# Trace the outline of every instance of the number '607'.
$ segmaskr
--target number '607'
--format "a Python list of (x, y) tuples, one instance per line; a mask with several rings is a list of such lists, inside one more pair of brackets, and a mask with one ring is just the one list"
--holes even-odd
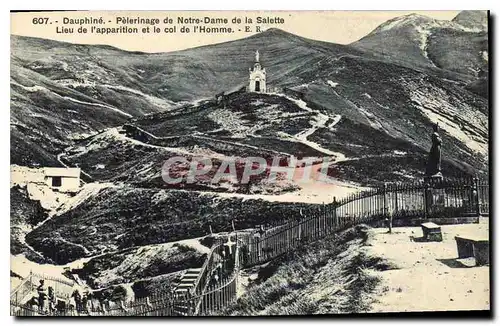
[(48, 17), (35, 17), (34, 19), (33, 17), (32, 23), (35, 24), (47, 24), (49, 19)]

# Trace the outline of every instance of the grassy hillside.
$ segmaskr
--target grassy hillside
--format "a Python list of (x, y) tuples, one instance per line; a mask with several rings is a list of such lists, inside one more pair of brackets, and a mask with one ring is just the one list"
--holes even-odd
[(244, 200), (237, 198), (221, 198), (215, 195), (193, 193), (184, 191), (133, 188), (135, 187), (116, 187), (102, 190), (97, 194), (66, 213), (56, 216), (26, 236), (26, 241), (36, 249), (59, 264), (67, 263), (76, 259), (133, 247), (170, 242), (204, 236), (209, 233), (209, 224), (214, 232), (231, 231), (231, 221), (235, 218), (235, 228), (244, 229), (298, 216), (301, 205), (267, 202), (260, 200)]
[[(370, 139), (372, 149), (366, 152), (370, 154), (392, 145), (394, 150), (415, 151), (415, 146), (426, 152), (430, 147), (430, 134), (433, 122), (439, 122), (442, 128), (441, 135), (443, 139), (443, 156), (458, 162), (464, 162), (476, 168), (485, 168), (487, 156), (488, 112), (488, 104), (485, 99), (454, 84), (426, 74), (402, 67), (370, 60), (346, 58), (336, 63), (333, 69), (328, 70), (324, 69), (323, 81), (316, 81), (298, 90), (306, 102), (313, 102), (322, 106), (329, 112), (335, 112), (343, 117), (335, 127), (338, 131), (320, 131), (311, 137), (319, 143), (318, 135), (322, 133), (338, 147), (342, 145), (344, 154), (352, 153), (356, 145), (366, 146), (365, 134), (377, 136)], [(345, 127), (343, 141), (336, 141), (336, 135)]]
[(428, 40), (427, 49), (429, 57), (436, 66), (460, 73), (468, 74), (477, 77), (481, 77), (481, 74), (488, 71), (488, 35), (486, 31), (482, 32), (475, 32), (465, 31), (449, 28), (437, 29), (429, 36)]
[[(211, 180), (223, 160), (239, 159), (237, 170), (240, 179), (244, 168), (243, 159), (250, 157), (264, 157), (270, 164), (275, 156), (284, 160), (292, 156), (321, 158), (326, 154), (304, 142), (296, 134), (313, 127), (318, 115), (326, 118), (325, 124), (331, 124), (337, 116), (328, 116), (318, 111), (306, 111), (291, 100), (282, 96), (244, 93), (232, 95), (226, 107), (213, 101), (207, 101), (195, 106), (188, 106), (167, 112), (132, 120), (121, 128), (108, 130), (100, 134), (78, 142), (74, 147), (67, 149), (62, 158), (64, 162), (72, 166), (80, 166), (92, 179), (100, 181), (128, 182), (143, 187), (184, 187), (188, 189), (258, 193), (267, 192), (274, 193), (294, 189), (294, 184), (285, 184), (279, 187), (263, 183), (266, 174), (251, 179), (253, 186), (248, 189), (246, 184), (228, 186), (222, 183), (210, 184)], [(173, 156), (182, 156), (191, 159), (195, 157), (211, 158), (213, 167), (208, 176), (200, 180), (194, 185), (167, 185), (161, 178), (161, 169), (164, 162)], [(175, 173), (185, 172), (188, 166)]]
[[(193, 185), (176, 185), (175, 188), (236, 192), (247, 192), (246, 185), (209, 184), (222, 160), (251, 157), (263, 157), (271, 161), (274, 156), (286, 158), (292, 155), (299, 158), (317, 158), (328, 157), (341, 161), (340, 165), (352, 167), (341, 178), (366, 184), (381, 182), (390, 178), (405, 180), (421, 176), (430, 144), (430, 132), (434, 122), (440, 122), (443, 141), (443, 157), (448, 175), (487, 170), (487, 104), (485, 100), (454, 85), (409, 69), (356, 59), (343, 59), (335, 65), (341, 65), (346, 69), (323, 72), (325, 78), (297, 88), (285, 95), (275, 95), (244, 93), (229, 95), (225, 104), (209, 101), (131, 120), (123, 128), (113, 129), (81, 141), (75, 146), (66, 150), (61, 159), (70, 166), (79, 166), (95, 180), (133, 183), (145, 187), (171, 187), (161, 180), (161, 165), (172, 156), (212, 158), (213, 171)], [(297, 188), (293, 184), (274, 189), (255, 179), (253, 193), (284, 191)], [(358, 165), (368, 159), (398, 162), (398, 157), (403, 159), (388, 171), (385, 165), (364, 167)], [(351, 79), (363, 80), (362, 84), (353, 83)], [(185, 173), (187, 166), (175, 173)]]
[(134, 84), (124, 71), (115, 68), (102, 62), (99, 56), (120, 55), (127, 56), (127, 52), (109, 47), (82, 46), (48, 40), (16, 36), (11, 36), (11, 43), (11, 157), (11, 163), (30, 166), (43, 165), (60, 166), (55, 156), (72, 143), (73, 139), (87, 136), (105, 128), (122, 124), (131, 117), (167, 109), (172, 106), (172, 102), (142, 92), (145, 88)]
[(247, 316), (280, 315), (301, 315), (324, 314), (355, 313), (367, 312), (374, 300), (371, 295), (381, 280), (370, 272), (374, 270), (385, 270), (394, 268), (381, 259), (367, 255), (363, 247), (367, 245), (367, 226), (361, 225), (304, 246), (284, 257), (275, 260), (264, 266), (245, 271), (246, 275), (251, 277), (241, 283), (248, 283), (246, 290), (236, 303), (218, 312), (217, 315)]
[(45, 211), (38, 201), (34, 201), (29, 198), (26, 189), (17, 186), (10, 188), (10, 252), (15, 255), (20, 254), (24, 254), (29, 259), (36, 262), (43, 263), (47, 260), (39, 254), (28, 247), (24, 241), (25, 235), (35, 226), (44, 220), (48, 217), (47, 211)]
[(198, 250), (190, 246), (184, 244), (174, 243), (131, 248), (93, 258), (83, 265), (82, 269), (75, 269), (71, 272), (76, 274), (90, 286), (94, 289), (104, 288), (124, 283), (132, 283), (141, 280), (144, 282), (158, 276), (170, 274), (182, 271), (191, 268), (196, 268), (201, 267), (206, 256)]

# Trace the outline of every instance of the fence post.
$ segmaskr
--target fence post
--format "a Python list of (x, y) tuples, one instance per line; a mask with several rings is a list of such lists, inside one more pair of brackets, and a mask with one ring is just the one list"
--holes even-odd
[(33, 285), (34, 287), (33, 282), (33, 273), (31, 269), (30, 271), (30, 276), (29, 274), (30, 280), (30, 291), (33, 291), (34, 290)]
[(336, 196), (334, 196), (333, 199), (332, 208), (333, 206), (333, 212), (332, 217), (333, 221), (332, 226), (333, 224), (333, 229), (336, 230), (337, 228), (337, 203)]
[(327, 207), (323, 201), (321, 218), (320, 219), (319, 226), (320, 234), (321, 236), (325, 236), (326, 232), (326, 221)]
[[(384, 182), (383, 187), (383, 208), (384, 214), (386, 217), (386, 219), (388, 222), (389, 233), (392, 233), (392, 214), (390, 214), (389, 209), (387, 202), (387, 184), (388, 183)], [(388, 216), (388, 220), (387, 218)]]
[(393, 212), (398, 212), (398, 193), (400, 189), (400, 188), (397, 183), (393, 188), (394, 204), (394, 208)]
[(382, 190), (383, 196), (383, 213), (386, 217), (388, 211), (387, 202), (387, 184), (388, 183), (384, 182)]
[(302, 227), (301, 222), (303, 217), (302, 208), (300, 211), (298, 223), (298, 239), (299, 243), (300, 243), (302, 236)]
[(429, 209), (429, 188), (430, 186), (428, 182), (426, 181), (424, 181), (424, 219), (427, 220), (429, 216), (428, 207)]
[(480, 204), (479, 187), (478, 182), (479, 184), (479, 179), (476, 174), (476, 176), (473, 179), (473, 197), (475, 201), (475, 207), (478, 218), (481, 216)]

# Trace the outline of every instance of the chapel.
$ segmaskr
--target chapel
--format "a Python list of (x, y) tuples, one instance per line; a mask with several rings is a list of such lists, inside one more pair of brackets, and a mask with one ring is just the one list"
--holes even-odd
[(262, 68), (259, 59), (259, 51), (257, 50), (255, 54), (255, 62), (253, 68), (249, 68), (249, 85), (248, 90), (251, 92), (255, 92), (266, 93), (266, 73), (265, 68)]

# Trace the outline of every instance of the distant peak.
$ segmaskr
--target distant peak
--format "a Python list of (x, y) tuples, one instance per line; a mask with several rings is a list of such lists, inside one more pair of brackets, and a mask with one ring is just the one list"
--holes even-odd
[(269, 32), (274, 33), (289, 33), (281, 29), (274, 27), (270, 27), (272, 28), (269, 28), (262, 32), (263, 33)]
[(427, 16), (422, 15), (414, 13), (396, 17), (378, 26), (373, 32), (374, 33), (381, 32), (404, 26), (417, 24), (421, 24), (427, 22), (432, 22), (436, 20)]
[(293, 35), (295, 34), (290, 33), (278, 28), (272, 27), (274, 28), (270, 28), (264, 31), (259, 33), (258, 35), (280, 35), (287, 36)]
[(487, 11), (473, 10), (464, 10), (459, 13), (452, 21), (463, 26), (467, 28), (477, 29), (482, 30), (486, 30), (488, 25), (488, 16)]
[(403, 30), (412, 30), (420, 33), (425, 30), (429, 31), (434, 28), (446, 28), (469, 32), (480, 32), (487, 29), (488, 17), (486, 11), (462, 11), (452, 20), (441, 20), (432, 18), (421, 14), (413, 13), (400, 16), (393, 18), (381, 24), (370, 33), (357, 42), (359, 42), (373, 36), (378, 36), (386, 33), (390, 33), (395, 31), (400, 32)]
[(266, 30), (253, 35), (248, 38), (254, 39), (257, 38), (270, 39), (274, 38), (287, 39), (302, 39), (301, 37), (289, 32), (283, 30), (278, 28), (270, 28)]
[(401, 16), (399, 17), (405, 17), (409, 19), (412, 18), (430, 19), (433, 19), (427, 16), (415, 13), (410, 13), (412, 14), (409, 14)]

